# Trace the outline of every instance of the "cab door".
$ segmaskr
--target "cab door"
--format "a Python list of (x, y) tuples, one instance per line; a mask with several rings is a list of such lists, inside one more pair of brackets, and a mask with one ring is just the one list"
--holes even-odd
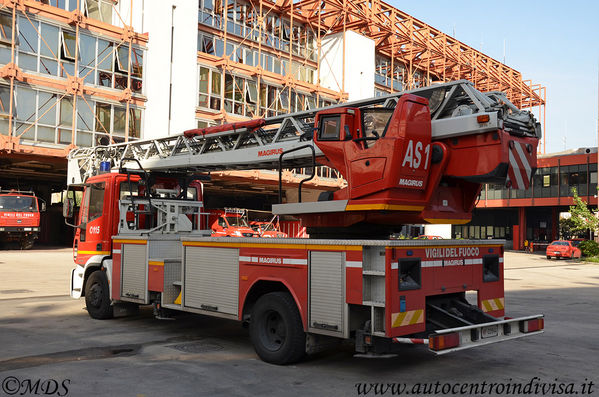
[(109, 204), (110, 200), (106, 197), (107, 191), (105, 182), (97, 182), (87, 185), (84, 192), (83, 203), (80, 214), (80, 222), (75, 234), (74, 248), (77, 253), (76, 263), (85, 264), (89, 258), (95, 255), (110, 255), (110, 236), (111, 232), (107, 226), (106, 219), (109, 213)]

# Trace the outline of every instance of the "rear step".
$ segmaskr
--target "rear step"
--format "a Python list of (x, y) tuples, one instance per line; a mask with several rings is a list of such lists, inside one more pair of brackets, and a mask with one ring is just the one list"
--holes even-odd
[[(544, 328), (544, 316), (540, 314), (518, 318), (501, 320), (487, 314), (476, 306), (468, 303), (463, 294), (431, 297), (427, 298), (426, 311), (426, 332), (420, 336), (413, 338), (393, 338), (393, 342), (398, 343), (421, 344), (428, 344), (429, 350), (438, 355), (503, 341), (542, 333)], [(425, 334), (429, 337), (422, 338)]]

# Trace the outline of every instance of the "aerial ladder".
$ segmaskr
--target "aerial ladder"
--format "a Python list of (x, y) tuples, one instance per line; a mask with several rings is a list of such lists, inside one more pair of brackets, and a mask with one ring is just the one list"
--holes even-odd
[(468, 81), (460, 80), (364, 100), (349, 102), (324, 108), (185, 131), (179, 135), (74, 150), (69, 154), (68, 184), (80, 184), (99, 172), (101, 164), (109, 164), (111, 168), (128, 167), (151, 171), (189, 174), (221, 170), (270, 169), (328, 166), (341, 172), (348, 186), (335, 192), (324, 192), (317, 202), (301, 202), (301, 182), (298, 203), (284, 203), (280, 188), (280, 203), (273, 206), (273, 214), (292, 215), (302, 220), (310, 233), (342, 232), (347, 235), (378, 232), (385, 235), (399, 224), (416, 223), (467, 223), (483, 183), (493, 183), (516, 189), (527, 189), (536, 168), (536, 148), (541, 135), (540, 125), (529, 111), (518, 110), (502, 92), (480, 92)]

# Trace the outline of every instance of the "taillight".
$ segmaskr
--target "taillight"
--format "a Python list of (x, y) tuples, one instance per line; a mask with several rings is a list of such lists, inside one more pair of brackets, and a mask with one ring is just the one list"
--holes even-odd
[(450, 333), (446, 334), (436, 335), (429, 337), (429, 347), (431, 350), (438, 351), (456, 347), (460, 345), (460, 337), (459, 333)]
[(544, 328), (544, 319), (542, 318), (537, 318), (539, 319), (534, 319), (521, 322), (520, 325), (520, 332), (524, 333), (528, 333), (543, 330)]

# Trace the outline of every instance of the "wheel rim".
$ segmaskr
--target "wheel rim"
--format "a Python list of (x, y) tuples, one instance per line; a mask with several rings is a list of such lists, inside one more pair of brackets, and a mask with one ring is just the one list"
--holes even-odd
[(89, 291), (89, 303), (93, 306), (98, 308), (101, 304), (102, 296), (101, 298), (102, 293), (102, 289), (100, 285), (98, 283), (94, 283), (91, 287)]
[(284, 321), (280, 314), (275, 311), (271, 310), (265, 313), (260, 331), (260, 338), (264, 347), (271, 351), (275, 351), (279, 350), (286, 340), (286, 329)]

